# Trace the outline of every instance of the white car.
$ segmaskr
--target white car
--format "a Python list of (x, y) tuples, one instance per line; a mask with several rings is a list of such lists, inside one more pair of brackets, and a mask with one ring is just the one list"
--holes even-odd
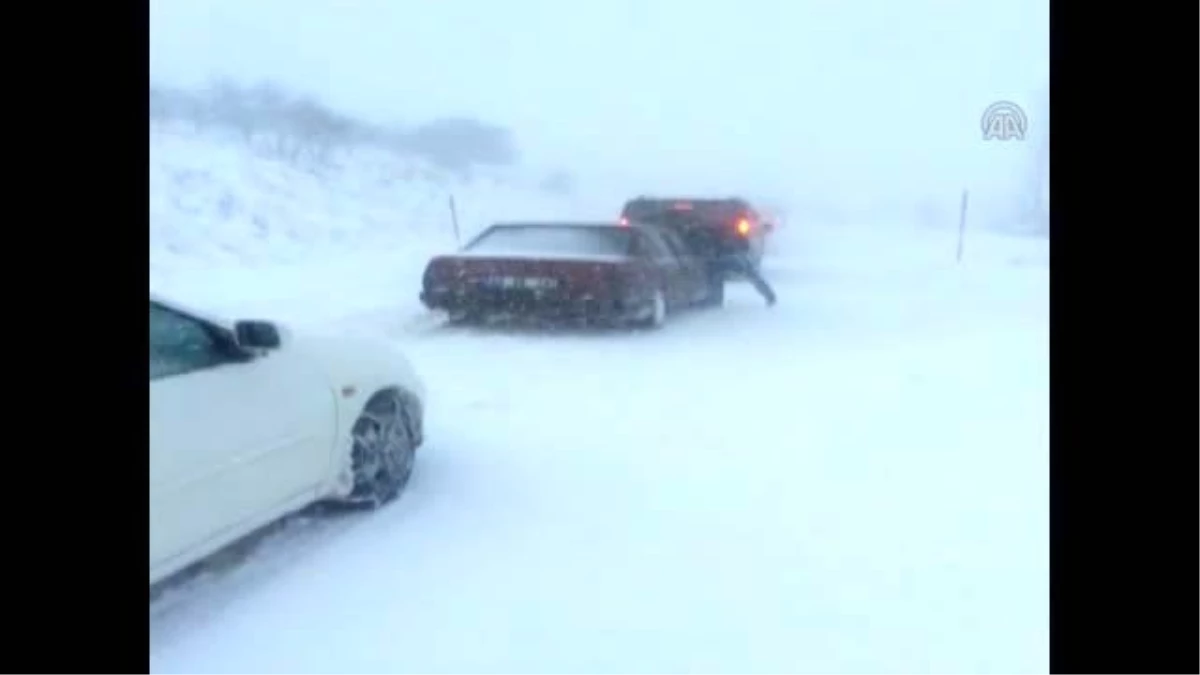
[(390, 345), (361, 339), (303, 334), (266, 321), (224, 321), (150, 295), (150, 581), (151, 585), (288, 513), (319, 500), (336, 499), (374, 507), (391, 501), (406, 486), (423, 436), (424, 388), (407, 359)]

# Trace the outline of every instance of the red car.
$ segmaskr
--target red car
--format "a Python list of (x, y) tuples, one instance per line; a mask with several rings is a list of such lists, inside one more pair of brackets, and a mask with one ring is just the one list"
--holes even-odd
[(455, 254), (436, 257), (427, 264), (420, 299), (428, 308), (448, 311), (453, 321), (479, 321), (496, 314), (533, 316), (540, 318), (589, 319), (607, 323), (660, 326), (670, 313), (689, 307), (713, 304), (717, 301), (705, 269), (674, 232), (656, 227), (628, 227), (615, 223), (517, 223), (492, 225)]

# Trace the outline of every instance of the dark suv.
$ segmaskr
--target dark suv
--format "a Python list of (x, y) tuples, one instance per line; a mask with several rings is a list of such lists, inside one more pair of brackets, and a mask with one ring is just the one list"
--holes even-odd
[(756, 269), (761, 264), (766, 236), (772, 228), (746, 200), (740, 198), (708, 199), (638, 197), (627, 201), (621, 212), (621, 222), (628, 225), (647, 224), (664, 226), (676, 230), (686, 239), (712, 251), (715, 255), (745, 255)]

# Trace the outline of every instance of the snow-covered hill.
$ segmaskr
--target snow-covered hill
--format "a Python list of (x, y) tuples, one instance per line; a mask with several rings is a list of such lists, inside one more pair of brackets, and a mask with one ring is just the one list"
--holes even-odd
[(305, 318), (320, 314), (322, 305), (335, 313), (395, 300), (396, 294), (415, 295), (420, 264), (432, 253), (456, 246), (448, 200), (453, 196), (463, 239), (495, 220), (570, 216), (582, 210), (578, 200), (556, 196), (529, 185), (488, 176), (469, 181), (455, 178), (394, 154), (364, 146), (338, 152), (324, 163), (286, 161), (239, 139), (195, 131), (184, 126), (157, 125), (150, 129), (150, 271), (152, 288), (217, 308), (255, 309), (269, 306), (275, 314), (288, 311), (277, 302), (282, 298), (306, 297)]

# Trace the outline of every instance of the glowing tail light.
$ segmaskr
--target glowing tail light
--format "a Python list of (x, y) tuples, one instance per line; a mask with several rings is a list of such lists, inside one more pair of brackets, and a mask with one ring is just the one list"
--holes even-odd
[(620, 217), (618, 223), (621, 226), (628, 226), (629, 222), (628, 218), (624, 217)]
[(748, 236), (751, 231), (751, 224), (748, 218), (740, 218), (736, 223), (735, 228), (738, 234), (742, 236)]

